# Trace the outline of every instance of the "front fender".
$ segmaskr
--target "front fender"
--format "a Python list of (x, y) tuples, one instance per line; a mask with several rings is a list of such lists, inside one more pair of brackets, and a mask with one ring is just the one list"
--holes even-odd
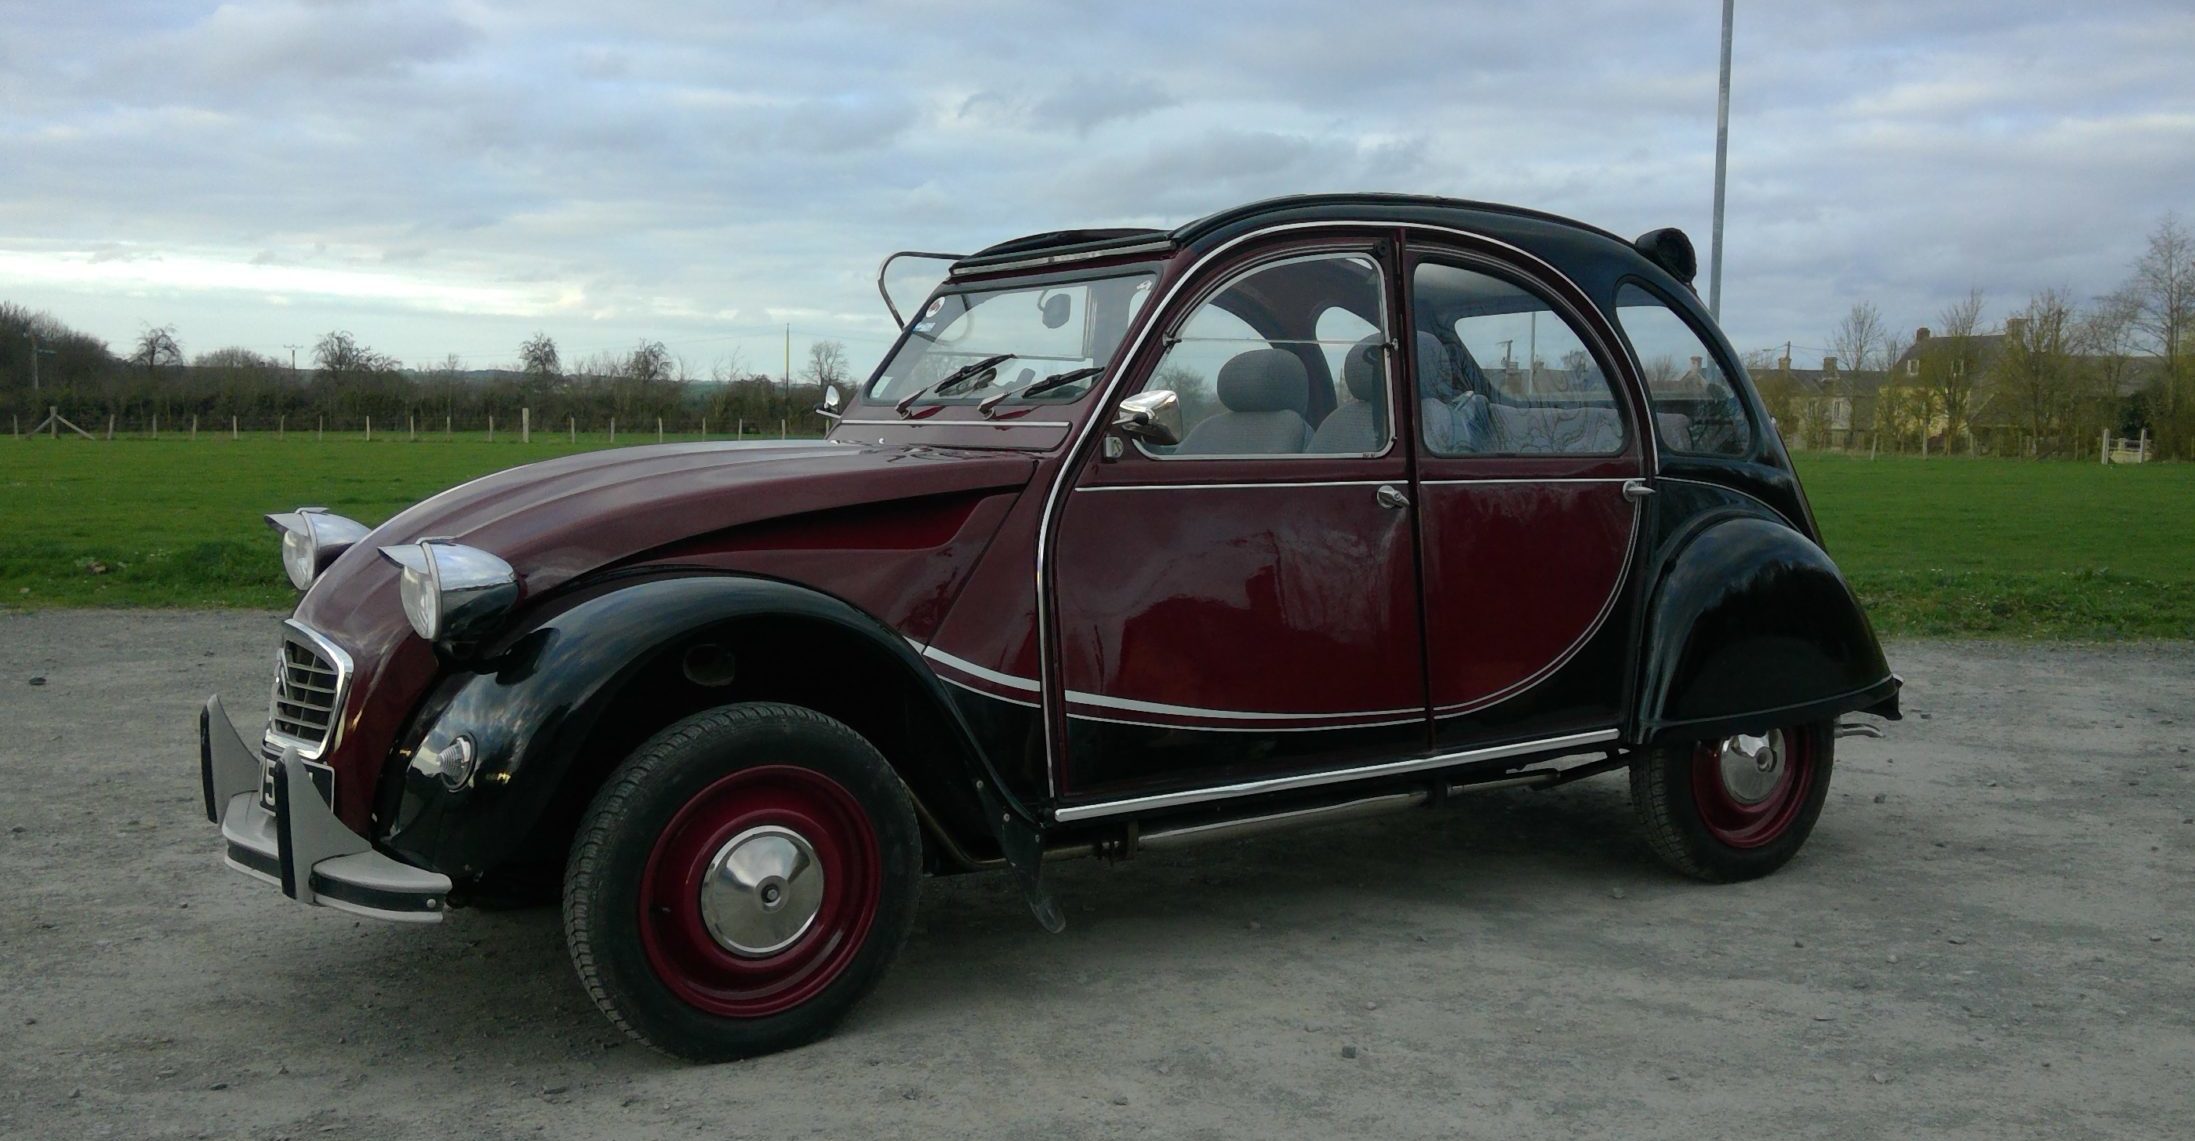
[(1784, 523), (1756, 517), (1726, 517), (1694, 530), (1667, 564), (1649, 605), (1634, 729), (1635, 743), (1704, 738), (1816, 720), (1864, 708), (1895, 715), (1896, 683), (1862, 609), (1835, 564), (1819, 546)]
[[(645, 701), (690, 648), (728, 638), (760, 619), (798, 623), (824, 637), (854, 639), (864, 655), (894, 664), (946, 728), (933, 753), (948, 758), (972, 799), (1004, 794), (988, 762), (939, 681), (902, 637), (881, 622), (840, 599), (792, 583), (738, 575), (702, 574), (605, 583), (597, 592), (538, 620), (479, 661), (446, 675), (422, 705), (392, 755), (379, 806), (384, 847), (460, 879), (500, 866), (531, 850), (539, 830), (574, 812), (570, 783), (589, 773), (598, 777), (623, 757), (589, 756), (589, 743), (654, 733), (661, 724), (620, 728), (603, 721), (625, 701)], [(452, 790), (423, 758), (462, 736), (474, 741), (477, 774), (468, 786)], [(767, 671), (768, 662), (740, 663), (742, 671)]]

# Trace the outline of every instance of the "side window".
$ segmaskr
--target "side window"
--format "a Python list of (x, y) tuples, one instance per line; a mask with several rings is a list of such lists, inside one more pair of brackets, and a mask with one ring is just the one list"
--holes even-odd
[(1499, 277), (1449, 265), (1424, 262), (1412, 274), (1413, 308), (1420, 328), (1416, 337), (1418, 395), (1424, 445), (1432, 453), (1445, 456), (1614, 454), (1624, 449), (1626, 432), (1613, 388), (1577, 331), (1543, 297)]
[(1732, 385), (1713, 352), (1691, 326), (1656, 295), (1634, 284), (1625, 284), (1616, 294), (1618, 321), (1641, 364), (1662, 445), (1672, 452), (1740, 457), (1751, 455), (1753, 438), (1750, 423)]
[[(1139, 444), (1147, 454), (1163, 458), (1380, 452), (1387, 446), (1384, 304), (1379, 266), (1367, 255), (1334, 253), (1295, 257), (1253, 267), (1212, 294), (1178, 327), (1145, 390), (1173, 390), (1181, 404), (1183, 439), (1171, 447)], [(1352, 367), (1354, 350), (1371, 345), (1370, 360)], [(1338, 418), (1352, 399), (1368, 407)], [(1336, 387), (1354, 368), (1358, 383)], [(1345, 395), (1357, 389), (1371, 394), (1367, 399)], [(1376, 404), (1378, 415), (1365, 415)]]

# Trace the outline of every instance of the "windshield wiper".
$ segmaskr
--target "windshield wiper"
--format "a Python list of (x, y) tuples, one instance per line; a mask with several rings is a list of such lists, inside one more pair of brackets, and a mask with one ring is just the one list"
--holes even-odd
[(1009, 397), (1032, 397), (1101, 374), (1106, 366), (1094, 365), (1067, 370), (1049, 375), (1020, 388), (1003, 391), (981, 402), (977, 407), (987, 418), (991, 415), (994, 408)]
[(927, 395), (943, 395), (959, 384), (1016, 357), (1014, 353), (1000, 353), (965, 365), (930, 385), (911, 393), (896, 404), (896, 411), (904, 417), (916, 401)]

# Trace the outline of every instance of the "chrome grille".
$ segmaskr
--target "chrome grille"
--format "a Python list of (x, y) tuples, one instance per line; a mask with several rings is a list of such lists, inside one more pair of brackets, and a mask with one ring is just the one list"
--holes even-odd
[(317, 786), (332, 803), (332, 770), (318, 760), (336, 743), (345, 696), (353, 671), (352, 660), (340, 647), (293, 619), (286, 622), (278, 651), (267, 727), (260, 748), (266, 762), (261, 791), (262, 801), (271, 807), (274, 801), (273, 785), (279, 761), (286, 750), (293, 749), (308, 762)]
[(320, 653), (317, 648), (286, 635), (280, 647), (270, 712), (269, 733), (297, 744), (301, 752), (325, 747), (335, 721), (342, 677), (335, 663)]

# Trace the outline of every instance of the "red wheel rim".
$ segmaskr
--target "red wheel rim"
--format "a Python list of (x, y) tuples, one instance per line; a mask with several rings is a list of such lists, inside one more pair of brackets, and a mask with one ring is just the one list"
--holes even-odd
[[(877, 910), (881, 881), (879, 845), (868, 817), (852, 794), (837, 782), (811, 770), (789, 766), (761, 766), (725, 776), (691, 799), (659, 834), (644, 869), (640, 895), (640, 935), (646, 959), (657, 976), (682, 1002), (720, 1017), (759, 1018), (787, 1011), (813, 998), (841, 974), (862, 946)], [(712, 872), (722, 879), (724, 854), (754, 836), (790, 836), (813, 860), (805, 875), (820, 875), (821, 891), (812, 918), (783, 945), (742, 953), (713, 930), (702, 897)], [(712, 887), (712, 899), (726, 899), (721, 888)]]
[(1801, 812), (1816, 779), (1812, 735), (1799, 729), (1779, 729), (1759, 737), (1743, 735), (1699, 744), (1694, 753), (1691, 786), (1701, 822), (1714, 839), (1732, 848), (1756, 848), (1773, 842), (1788, 831)]

